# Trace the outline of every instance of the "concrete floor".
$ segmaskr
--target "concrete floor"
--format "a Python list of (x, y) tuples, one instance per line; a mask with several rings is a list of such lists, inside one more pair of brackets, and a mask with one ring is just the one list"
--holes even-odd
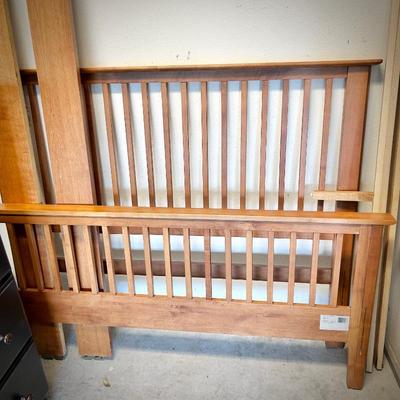
[(364, 390), (360, 391), (348, 390), (346, 386), (346, 352), (339, 349), (327, 350), (323, 343), (316, 342), (219, 335), (125, 329), (113, 329), (114, 358), (107, 360), (85, 360), (78, 355), (75, 336), (72, 329), (67, 329), (68, 355), (64, 361), (44, 360), (44, 365), (50, 388), (49, 399), (138, 399), (230, 399), (266, 399), (270, 400), (279, 399), (327, 399), (363, 399), (400, 400), (400, 389), (387, 362), (383, 371), (367, 374)]

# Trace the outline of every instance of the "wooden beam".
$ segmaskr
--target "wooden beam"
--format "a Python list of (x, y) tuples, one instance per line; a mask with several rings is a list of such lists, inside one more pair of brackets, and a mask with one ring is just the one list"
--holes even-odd
[[(0, 123), (0, 189), (2, 200), (8, 202), (38, 203), (43, 201), (43, 195), (35, 161), (30, 130), (27, 115), (17, 62), (13, 37), (7, 4), (7, 0), (0, 0), (0, 108), (1, 112)], [(32, 333), (40, 354), (48, 356), (64, 357), (66, 351), (64, 336), (61, 324), (41, 324), (33, 323), (32, 328)], [(29, 257), (25, 257), (28, 253), (26, 243), (22, 237), (17, 234), (11, 238), (12, 252), (17, 264), (27, 270), (32, 268), (32, 263)], [(18, 277), (19, 285), (24, 286), (23, 278), (19, 272)], [(40, 243), (41, 237), (37, 236)]]
[(301, 305), (290, 306), (286, 304), (268, 304), (264, 302), (255, 302), (196, 299), (176, 298), (171, 299), (165, 296), (159, 296), (151, 298), (144, 296), (134, 296), (121, 294), (115, 295), (104, 293), (94, 295), (84, 292), (77, 294), (70, 292), (53, 293), (48, 291), (42, 292), (25, 291), (21, 294), (27, 306), (28, 318), (54, 322), (62, 321), (67, 323), (78, 324), (95, 324), (99, 322), (124, 327), (136, 327), (152, 329), (174, 330), (221, 333), (245, 335), (285, 337), (321, 340), (347, 341), (348, 331), (330, 331), (320, 330), (320, 314), (349, 316), (350, 312), (350, 307), (311, 306)]
[(374, 192), (366, 192), (356, 191), (344, 190), (342, 191), (315, 191), (311, 192), (311, 196), (318, 200), (340, 201), (361, 202), (372, 202), (374, 198)]
[[(399, 142), (400, 128), (399, 124), (395, 127), (396, 115), (398, 121), (400, 114), (400, 102), (393, 99), (398, 99), (398, 94), (400, 75), (400, 0), (393, 0), (390, 15), (388, 46), (386, 61), (382, 108), (375, 177), (375, 191), (376, 195), (373, 205), (373, 212), (388, 211), (397, 216), (400, 193), (400, 146)], [(381, 300), (379, 297), (380, 293), (379, 289), (375, 301), (375, 305), (378, 309), (373, 318), (373, 328), (378, 317), (378, 324), (375, 353), (377, 370), (383, 369), (385, 339), (387, 323), (389, 296), (394, 258), (394, 244), (396, 229), (394, 227), (389, 229), (385, 236), (381, 270), (382, 286), (378, 278), (378, 288), (381, 288)], [(370, 350), (367, 363), (372, 371), (373, 351), (375, 329), (371, 329), (372, 335), (370, 342)], [(397, 137), (397, 143), (393, 140)]]
[[(93, 174), (88, 141), (85, 116), (82, 97), (71, 1), (67, 0), (28, 0), (27, 5), (41, 95), (53, 180), (55, 199), (56, 203), (76, 203), (91, 204), (95, 202), (95, 192), (93, 182)], [(111, 348), (108, 327), (82, 327), (77, 330), (78, 345), (82, 355), (91, 356), (111, 356)], [(73, 231), (81, 289), (91, 288), (92, 250), (85, 241), (82, 229), (76, 226)]]

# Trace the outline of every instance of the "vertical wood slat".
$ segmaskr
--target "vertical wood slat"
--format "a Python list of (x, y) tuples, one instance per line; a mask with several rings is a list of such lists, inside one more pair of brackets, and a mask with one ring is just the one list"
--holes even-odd
[(135, 295), (134, 273), (133, 271), (132, 256), (129, 231), (127, 227), (122, 227), (122, 231), (124, 247), (124, 256), (125, 260), (126, 270), (128, 285), (128, 291), (129, 293)]
[(111, 294), (116, 294), (117, 291), (116, 288), (115, 276), (114, 261), (112, 257), (112, 251), (110, 239), (109, 229), (107, 226), (103, 226), (102, 228), (104, 248), (105, 256), (106, 260), (107, 272), (109, 285), (109, 289)]
[(227, 140), (227, 113), (228, 115), (227, 106), (227, 82), (222, 80), (221, 85), (221, 194), (222, 198), (221, 200), (222, 208), (227, 208), (228, 193), (227, 184), (227, 169), (228, 171), (227, 148), (228, 145)]
[(211, 256), (210, 235), (210, 231), (205, 229), (204, 234), (204, 258), (205, 276), (206, 298), (207, 299), (211, 299), (212, 297), (212, 284), (211, 263)]
[(100, 290), (104, 290), (104, 278), (103, 261), (100, 252), (99, 234), (100, 228), (98, 227), (93, 227), (94, 232), (93, 239), (93, 246), (96, 265), (97, 277), (98, 284)]
[(19, 287), (22, 291), (27, 288), (27, 284), (25, 276), (22, 262), (18, 244), (18, 240), (16, 235), (15, 228), (13, 224), (7, 224), (7, 231), (11, 247), (14, 264), (16, 274), (18, 282)]
[(78, 293), (80, 290), (80, 286), (79, 282), (77, 265), (71, 230), (71, 227), (67, 225), (61, 225), (62, 241), (66, 266), (67, 276), (69, 287), (71, 287), (74, 292)]
[(151, 119), (149, 101), (148, 87), (148, 83), (144, 82), (141, 84), (142, 98), (143, 116), (144, 126), (145, 142), (146, 152), (147, 174), (148, 181), (149, 201), (151, 207), (155, 207), (156, 203), (155, 198), (154, 168), (153, 161), (153, 150), (151, 128)]
[(267, 302), (270, 304), (274, 303), (273, 302), (273, 292), (274, 270), (274, 233), (275, 232), (272, 231), (268, 232), (268, 247), (267, 266), (268, 270), (267, 271)]
[(41, 124), (39, 107), (36, 89), (36, 84), (28, 84), (27, 89), (32, 119), (33, 128), (33, 132), (35, 137), (40, 173), (42, 179), (43, 189), (45, 200), (49, 203), (53, 201), (52, 180), (51, 180), (49, 159), (48, 161), (46, 148), (45, 137)]
[(192, 284), (191, 267), (191, 263), (190, 242), (189, 229), (184, 227), (183, 231), (183, 235), (184, 257), (185, 278), (186, 292), (186, 297), (188, 298), (192, 298)]
[(39, 290), (44, 290), (44, 283), (39, 254), (38, 251), (36, 239), (34, 230), (32, 225), (28, 224), (24, 224), (28, 244), (29, 252), (31, 257), (34, 274), (36, 285)]
[(55, 245), (52, 231), (51, 226), (47, 225), (43, 225), (44, 236), (46, 249), (48, 256), (49, 263), (52, 275), (53, 284), (55, 292), (60, 292), (62, 287), (61, 283), (59, 267), (58, 262), (56, 249)]
[(253, 282), (253, 236), (252, 231), (247, 231), (246, 234), (246, 301), (248, 302), (252, 302)]
[(136, 171), (135, 165), (134, 146), (134, 139), (133, 141), (134, 133), (132, 118), (131, 105), (129, 89), (129, 83), (121, 83), (124, 117), (126, 139), (128, 160), (128, 170), (131, 193), (131, 198), (132, 206), (138, 206), (137, 194)]
[(154, 296), (154, 287), (152, 267), (152, 263), (151, 246), (150, 241), (149, 230), (147, 227), (143, 227), (142, 230), (144, 246), (144, 250), (145, 268), (146, 272), (147, 290), (147, 294), (150, 298)]
[(312, 254), (311, 267), (310, 283), (309, 300), (309, 305), (314, 306), (315, 306), (316, 294), (316, 289), (318, 269), (319, 243), (320, 245), (320, 234), (318, 233), (314, 233), (313, 236)]
[(183, 145), (183, 152), (184, 174), (184, 179), (185, 201), (185, 207), (190, 208), (191, 206), (191, 194), (190, 171), (190, 150), (189, 131), (188, 108), (188, 91), (187, 82), (181, 82), (181, 101), (182, 123)]
[[(332, 89), (332, 84), (333, 80), (330, 78), (326, 79), (325, 88), (324, 110), (323, 117), (322, 139), (321, 148), (320, 162), (319, 183), (318, 190), (325, 190), (326, 171), (327, 163), (328, 150), (329, 136), (329, 129), (331, 109)], [(319, 199), (318, 204), (318, 212), (323, 210), (324, 201)]]
[(102, 178), (102, 170), (100, 156), (100, 148), (97, 137), (95, 124), (94, 113), (94, 109), (91, 88), (91, 84), (83, 84), (83, 89), (88, 125), (88, 132), (90, 147), (91, 157), (93, 170), (97, 204), (105, 204), (104, 199), (104, 190)]
[(173, 296), (173, 284), (171, 266), (171, 255), (170, 244), (169, 229), (167, 228), (163, 228), (163, 244), (164, 252), (165, 272), (166, 282), (167, 296), (170, 298), (174, 297)]
[(102, 83), (102, 87), (106, 127), (109, 158), (111, 174), (112, 185), (114, 205), (120, 205), (120, 200), (119, 187), (117, 165), (117, 157), (115, 139), (115, 132), (113, 118), (110, 89), (110, 85), (106, 83)]
[(339, 281), (340, 275), (340, 270), (342, 254), (343, 242), (344, 234), (337, 234), (333, 242), (333, 252), (332, 275), (331, 280), (330, 301), (330, 305), (337, 306), (338, 298)]
[(295, 232), (291, 232), (290, 235), (290, 244), (289, 261), (289, 265), (288, 288), (288, 304), (293, 306), (294, 302), (294, 294), (295, 280), (296, 258), (296, 241), (297, 243), (296, 236), (297, 236)]
[(259, 209), (264, 211), (265, 207), (265, 201), (266, 161), (267, 132), (268, 101), (268, 81), (262, 81), (262, 101), (261, 105), (262, 109), (261, 114), (261, 129), (260, 152), (260, 165), (259, 188)]
[(232, 298), (232, 262), (231, 241), (231, 234), (230, 230), (225, 230), (225, 268), (226, 290), (226, 300), (231, 302)]
[(166, 177), (167, 199), (167, 203), (168, 207), (173, 207), (173, 194), (172, 175), (171, 142), (170, 132), (169, 115), (168, 85), (168, 82), (162, 82), (161, 86), (162, 106), (163, 116), (164, 144), (165, 150), (165, 161)]
[(305, 181), (307, 152), (308, 134), (309, 114), (310, 108), (310, 104), (311, 80), (305, 78), (304, 82), (303, 101), (302, 121), (301, 136), (300, 158), (299, 165), (298, 198), (298, 210), (304, 210)]
[(240, 208), (245, 210), (246, 206), (246, 172), (247, 138), (247, 95), (248, 97), (247, 88), (247, 81), (242, 81), (241, 84), (241, 133), (240, 156)]
[(208, 125), (207, 102), (207, 82), (203, 81), (201, 84), (201, 116), (202, 138), (202, 168), (203, 190), (203, 208), (209, 208), (209, 192), (208, 155)]
[(285, 185), (286, 152), (287, 142), (288, 113), (289, 93), (289, 80), (285, 79), (283, 81), (282, 105), (281, 124), (280, 154), (279, 165), (279, 182), (278, 205), (278, 209), (283, 211), (284, 207)]
[(92, 235), (91, 231), (91, 227), (87, 226), (83, 226), (83, 238), (88, 250), (88, 254), (89, 260), (88, 264), (90, 280), (91, 291), (94, 295), (99, 292), (99, 288), (97, 278), (97, 274), (95, 257), (94, 252)]

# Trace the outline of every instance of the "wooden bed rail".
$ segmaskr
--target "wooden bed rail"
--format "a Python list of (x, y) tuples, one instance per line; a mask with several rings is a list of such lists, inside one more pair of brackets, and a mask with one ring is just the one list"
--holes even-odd
[[(6, 223), (11, 240), (17, 276), (28, 315), (34, 321), (44, 323), (69, 323), (87, 325), (119, 326), (301, 338), (340, 342), (346, 342), (348, 346), (348, 387), (362, 388), (383, 227), (395, 223), (394, 218), (387, 214), (307, 212), (193, 209), (138, 208), (74, 205), (43, 205), (7, 204), (0, 206), (0, 221)], [(339, 305), (338, 296), (344, 235), (353, 236), (356, 244), (351, 302), (349, 306)], [(297, 240), (303, 232), (312, 234), (311, 268), (306, 300), (299, 300), (296, 294), (296, 276)], [(275, 254), (274, 242), (278, 234), (286, 231), (289, 238), (288, 271), (285, 301), (276, 301), (274, 282)], [(328, 302), (322, 305), (317, 297), (320, 241), (323, 234), (329, 234), (332, 241), (331, 278)], [(256, 231), (267, 239), (266, 260), (266, 276), (261, 282), (265, 298), (255, 298), (256, 286), (253, 277), (253, 238)], [(211, 238), (216, 230), (224, 232), (225, 241), (224, 288), (222, 297), (217, 295), (212, 264)], [(245, 296), (237, 299), (233, 287), (241, 281), (232, 277), (232, 240), (234, 231), (245, 238), (245, 276), (242, 280)], [(183, 237), (184, 273), (182, 284), (185, 292), (177, 293), (177, 277), (173, 275), (170, 237), (172, 228)], [(203, 259), (204, 277), (201, 281), (202, 294), (195, 288), (199, 283), (192, 275), (191, 242), (192, 228), (201, 232), (204, 240)], [(115, 267), (112, 242), (112, 228), (116, 228), (122, 237), (127, 290), (121, 290)], [(160, 277), (153, 274), (152, 248), (150, 234), (155, 227), (162, 235), (164, 272), (161, 285)], [(144, 268), (140, 277), (135, 270), (136, 258), (132, 256), (130, 228), (139, 229), (143, 240)], [(86, 268), (78, 268), (76, 254), (76, 238), (88, 248)], [(344, 323), (344, 328), (328, 328), (322, 322), (330, 318)], [(29, 250), (29, 258), (19, 252), (16, 237), (26, 243)], [(60, 272), (59, 252), (63, 252), (67, 274)], [(81, 287), (82, 274), (89, 278), (90, 288)], [(142, 278), (145, 291), (139, 294), (137, 278)], [(106, 274), (102, 267), (101, 254), (106, 257)], [(38, 247), (38, 239), (45, 237), (42, 245)]]

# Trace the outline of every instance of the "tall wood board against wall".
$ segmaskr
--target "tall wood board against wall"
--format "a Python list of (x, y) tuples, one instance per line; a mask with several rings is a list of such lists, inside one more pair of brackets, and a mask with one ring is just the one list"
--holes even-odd
[[(55, 202), (60, 203), (76, 203), (91, 204), (95, 202), (95, 195), (86, 128), (86, 117), (84, 112), (79, 73), (71, 0), (28, 0), (27, 4), (38, 78), (40, 85), (50, 159), (52, 168)], [(111, 356), (111, 341), (108, 327), (95, 327), (79, 326), (77, 330), (78, 347), (81, 354), (88, 356)], [(80, 287), (90, 289), (89, 265), (92, 259), (92, 247), (85, 239), (83, 230), (79, 227), (73, 227), (73, 237), (76, 248), (77, 267), (80, 273)], [(89, 240), (97, 240), (96, 236), (91, 236)]]

